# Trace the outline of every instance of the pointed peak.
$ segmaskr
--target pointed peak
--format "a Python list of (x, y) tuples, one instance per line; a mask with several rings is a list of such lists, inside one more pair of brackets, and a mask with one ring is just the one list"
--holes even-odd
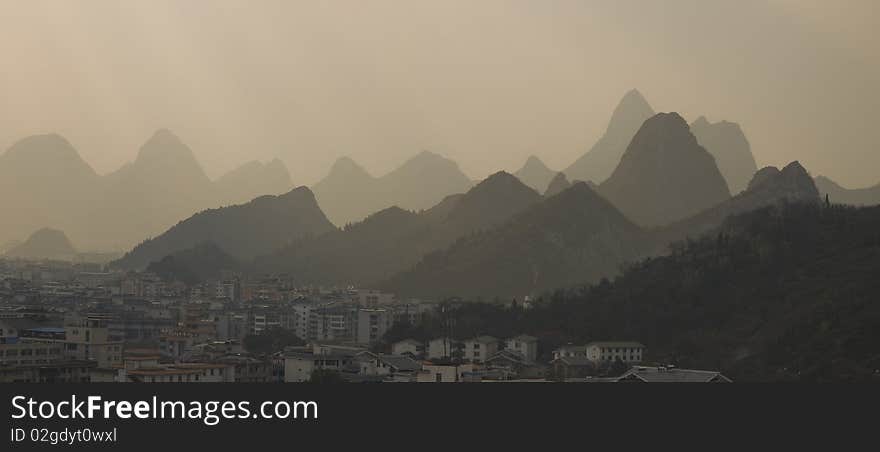
[(527, 159), (525, 165), (539, 165), (543, 167), (547, 167), (546, 166), (542, 160), (538, 157), (534, 155), (530, 155)]
[(562, 172), (557, 172), (553, 179), (552, 178), (551, 183), (554, 181), (564, 181), (568, 182), (568, 180), (564, 173)]
[(503, 170), (490, 175), (470, 189), (466, 194), (468, 197), (478, 193), (492, 192), (496, 191), (507, 192), (511, 190), (522, 189), (531, 191), (535, 191), (526, 185), (517, 177)]
[(782, 174), (786, 174), (804, 176), (809, 177), (808, 171), (803, 167), (799, 161), (793, 161), (784, 167), (781, 172)]
[(572, 184), (568, 180), (564, 173), (558, 172), (551, 181), (548, 186), (544, 194), (545, 197), (553, 196), (569, 188)]
[(194, 155), (191, 149), (176, 135), (169, 130), (164, 128), (156, 130), (153, 134), (141, 147), (136, 160), (141, 160), (145, 158), (166, 157), (184, 157), (194, 159)]
[(625, 93), (622, 99), (625, 100), (633, 99), (637, 100), (639, 99), (644, 100), (644, 97), (640, 91), (636, 88), (632, 88)]
[(264, 195), (254, 199), (252, 202), (259, 202), (259, 200), (271, 200), (275, 199), (288, 201), (291, 202), (305, 202), (310, 205), (318, 206), (316, 198), (312, 190), (305, 186), (299, 186), (283, 194), (275, 196), (276, 195)]
[(479, 183), (478, 185), (486, 183), (496, 183), (500, 181), (515, 181), (520, 182), (518, 178), (506, 171), (502, 170), (494, 173), (489, 176)]
[(777, 177), (780, 173), (779, 169), (774, 166), (768, 166), (762, 168), (758, 170), (752, 178), (747, 187), (747, 191), (753, 190), (756, 188), (761, 186), (767, 182)]
[(537, 170), (545, 172), (549, 172), (551, 171), (543, 161), (535, 155), (530, 155), (527, 159), (521, 168), (518, 172), (521, 173), (525, 171)]
[(142, 148), (143, 149), (149, 146), (157, 146), (179, 148), (186, 148), (186, 146), (180, 138), (170, 130), (165, 128), (161, 128), (156, 130), (146, 142)]
[(343, 172), (359, 172), (366, 173), (366, 170), (355, 161), (351, 158), (347, 156), (342, 156), (336, 160), (333, 164), (331, 168), (330, 173)]
[(618, 108), (625, 107), (636, 107), (641, 109), (652, 110), (650, 105), (640, 91), (636, 89), (631, 89), (622, 97), (618, 105)]
[(633, 89), (626, 93), (614, 110), (606, 132), (606, 134), (625, 141), (631, 138), (634, 130), (638, 130), (639, 126), (648, 118), (654, 115), (654, 111), (639, 91)]
[(691, 127), (705, 127), (711, 125), (711, 124), (706, 117), (707, 116), (701, 116), (695, 120), (691, 125)]

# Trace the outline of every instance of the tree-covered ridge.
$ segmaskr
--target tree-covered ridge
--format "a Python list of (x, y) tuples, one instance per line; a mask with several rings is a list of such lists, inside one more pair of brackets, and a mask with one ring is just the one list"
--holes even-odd
[(730, 218), (719, 231), (674, 245), (671, 255), (648, 259), (627, 268), (617, 279), (575, 289), (561, 290), (544, 298), (531, 309), (513, 309), (481, 303), (464, 304), (453, 310), (445, 323), (434, 319), (424, 325), (429, 331), (403, 331), (409, 335), (435, 336), (443, 333), (443, 324), (455, 324), (456, 335), (491, 334), (501, 338), (523, 333), (540, 337), (544, 355), (560, 344), (612, 339), (635, 339), (648, 345), (648, 360), (688, 367), (719, 369), (736, 380), (804, 380), (811, 381), (876, 379), (880, 368), (880, 299), (880, 208), (856, 208), (808, 203), (792, 203), (773, 206)]
[(509, 297), (538, 292), (561, 286), (597, 280), (603, 276), (617, 273), (620, 263), (643, 256), (650, 248), (648, 235), (627, 219), (613, 206), (584, 183), (577, 183), (571, 188), (532, 207), (496, 228), (459, 238), (447, 249), (426, 255), (415, 267), (394, 277), (382, 284), (383, 288), (403, 295), (426, 296), (456, 296)]

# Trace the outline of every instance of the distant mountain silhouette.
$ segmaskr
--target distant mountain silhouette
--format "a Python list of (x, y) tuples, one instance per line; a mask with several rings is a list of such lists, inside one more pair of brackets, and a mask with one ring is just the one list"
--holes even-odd
[(398, 206), (404, 209), (421, 210), (433, 206), (449, 195), (464, 192), (472, 186), (473, 182), (463, 174), (456, 163), (435, 153), (425, 151), (418, 154), (393, 171), (379, 178), (374, 178), (360, 166), (348, 157), (341, 158), (333, 165), (328, 175), (313, 187), (320, 205), (335, 224), (340, 225), (363, 219), (369, 214), (391, 206)]
[(540, 193), (545, 191), (556, 173), (545, 165), (540, 159), (535, 156), (530, 156), (524, 164), (514, 175), (524, 183)]
[(478, 297), (517, 297), (538, 294), (546, 290), (568, 287), (594, 282), (603, 277), (616, 276), (622, 265), (644, 257), (668, 254), (670, 243), (689, 237), (696, 238), (720, 229), (728, 218), (765, 208), (791, 203), (817, 203), (818, 194), (807, 171), (796, 161), (782, 169), (766, 168), (757, 172), (746, 190), (690, 217), (665, 227), (646, 230), (629, 221), (618, 209), (584, 182), (576, 182), (570, 188), (537, 204), (493, 229), (459, 238), (448, 248), (428, 254), (415, 266), (390, 278), (378, 286), (402, 295), (441, 298), (449, 296)]
[(748, 141), (738, 124), (726, 121), (710, 123), (704, 115), (691, 124), (690, 128), (700, 145), (704, 147), (715, 159), (718, 167), (727, 182), (731, 192), (735, 194), (745, 189), (752, 177), (758, 169)]
[(32, 136), (18, 141), (0, 156), (0, 229), (0, 241), (22, 238), (47, 225), (68, 231), (79, 237), (88, 232), (91, 221), (84, 207), (88, 201), (94, 199), (99, 189), (100, 178), (80, 156), (67, 140), (56, 134)]
[[(544, 193), (544, 197), (550, 197), (560, 193), (570, 188), (572, 184), (568, 180), (563, 172), (559, 172), (551, 181), (548, 186)], [(589, 187), (595, 190), (595, 186)]]
[(12, 248), (5, 253), (4, 257), (40, 260), (44, 259), (61, 260), (71, 260), (76, 256), (77, 252), (63, 231), (47, 228), (42, 228), (33, 233), (27, 240), (19, 245)]
[(154, 133), (140, 149), (135, 160), (104, 176), (98, 175), (63, 137), (54, 134), (31, 136), (16, 143), (0, 156), (0, 210), (5, 213), (0, 233), (0, 241), (20, 238), (41, 227), (48, 225), (62, 229), (85, 250), (109, 251), (126, 249), (146, 238), (160, 233), (179, 221), (203, 209), (248, 201), (259, 195), (284, 193), (291, 188), (289, 174), (278, 159), (266, 164), (250, 162), (223, 176), (215, 182), (209, 180), (189, 148), (172, 132), (163, 129)]
[(275, 195), (287, 192), (293, 187), (287, 167), (278, 159), (274, 159), (266, 164), (258, 161), (250, 161), (234, 169), (220, 177), (215, 183), (217, 199), (220, 205), (238, 204), (249, 201), (259, 196), (266, 195)]
[(644, 122), (654, 115), (654, 111), (639, 91), (634, 89), (626, 93), (615, 109), (605, 133), (590, 150), (563, 171), (570, 180), (592, 181), (597, 184), (604, 182), (612, 173), (618, 165), (627, 147)]
[(202, 242), (193, 247), (173, 253), (149, 264), (146, 270), (157, 275), (167, 281), (179, 281), (190, 285), (212, 280), (218, 280), (224, 271), (240, 272), (243, 267), (242, 263), (225, 252), (213, 242)]
[(684, 119), (676, 113), (660, 113), (645, 121), (633, 138), (616, 169), (610, 177), (600, 185), (599, 191), (628, 217), (641, 226), (660, 226), (688, 217), (728, 199), (730, 195), (727, 185), (712, 156), (698, 144)]
[(649, 236), (585, 183), (580, 182), (563, 192), (537, 204), (494, 229), (459, 239), (447, 249), (426, 255), (416, 266), (389, 279), (379, 287), (407, 296), (443, 297), (447, 296), (486, 297), (520, 297), (553, 288), (592, 281), (616, 274), (621, 263), (637, 258), (650, 249)]
[(820, 196), (824, 198), (827, 193), (830, 202), (860, 206), (868, 206), (880, 204), (880, 183), (871, 187), (858, 189), (848, 189), (843, 187), (832, 180), (824, 176), (816, 176), (815, 183), (819, 192)]
[(299, 187), (285, 194), (276, 196), (268, 195), (257, 198), (245, 204), (206, 210), (182, 221), (158, 237), (145, 241), (113, 263), (114, 267), (126, 269), (142, 269), (150, 263), (182, 250), (186, 250), (206, 241), (212, 241), (225, 252), (239, 259), (250, 259), (256, 256), (269, 253), (305, 236), (317, 236), (335, 229), (321, 211), (311, 191), (305, 187)]
[(791, 202), (814, 203), (819, 201), (819, 193), (811, 177), (799, 162), (795, 161), (780, 170), (775, 167), (766, 167), (758, 171), (744, 191), (729, 199), (697, 214), (656, 231), (658, 245), (665, 247), (668, 243), (688, 237), (697, 237), (718, 227), (729, 217), (771, 206)]
[(212, 183), (196, 160), (192, 151), (175, 135), (164, 129), (158, 131), (141, 147), (136, 159), (105, 177), (105, 188), (102, 193), (103, 197), (94, 215), (105, 223), (106, 232), (104, 238), (118, 248), (130, 242), (132, 236), (143, 238), (156, 234), (200, 210), (215, 205)]
[(444, 227), (450, 230), (449, 239), (480, 229), (499, 224), (507, 220), (512, 216), (541, 201), (541, 195), (514, 176), (504, 171), (500, 171), (490, 176), (475, 186), (464, 195), (446, 217)]
[(288, 272), (307, 284), (367, 284), (384, 279), (415, 264), (425, 253), (445, 247), (460, 237), (504, 222), (517, 213), (540, 201), (540, 195), (510, 174), (499, 172), (482, 181), (463, 195), (449, 196), (434, 207), (417, 213), (396, 207), (385, 208), (361, 221), (322, 236), (298, 241), (278, 252), (256, 259), (254, 269), (258, 272)]

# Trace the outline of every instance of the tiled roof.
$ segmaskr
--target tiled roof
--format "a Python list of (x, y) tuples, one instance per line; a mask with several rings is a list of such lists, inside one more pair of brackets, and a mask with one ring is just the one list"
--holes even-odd
[(636, 366), (631, 369), (618, 378), (618, 381), (635, 379), (647, 382), (710, 382), (717, 379), (726, 382), (732, 381), (717, 371), (711, 371), (673, 368)]

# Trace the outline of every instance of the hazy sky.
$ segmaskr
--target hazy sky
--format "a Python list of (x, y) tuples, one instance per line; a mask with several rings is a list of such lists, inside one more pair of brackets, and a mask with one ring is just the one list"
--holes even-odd
[(592, 145), (604, 129), (613, 107), (626, 90), (638, 87), (657, 111), (678, 111), (691, 121), (703, 113), (712, 121), (726, 119), (742, 123), (760, 165), (781, 165), (798, 158), (815, 174), (824, 174), (852, 187), (880, 182), (880, 149), (878, 145), (880, 60), (880, 2), (873, 0), (592, 1), (438, 0), (301, 1), (149, 0), (0, 0), (0, 147), (4, 149), (26, 134), (61, 132), (99, 172), (107, 172), (134, 158), (140, 144), (157, 128), (171, 128), (190, 145), (212, 178), (248, 159), (283, 158), (297, 184), (310, 184), (322, 176), (337, 157), (348, 154), (378, 176), (423, 148), (455, 158), (469, 176), (477, 178), (501, 168), (515, 170), (532, 153), (552, 166), (561, 170)]

